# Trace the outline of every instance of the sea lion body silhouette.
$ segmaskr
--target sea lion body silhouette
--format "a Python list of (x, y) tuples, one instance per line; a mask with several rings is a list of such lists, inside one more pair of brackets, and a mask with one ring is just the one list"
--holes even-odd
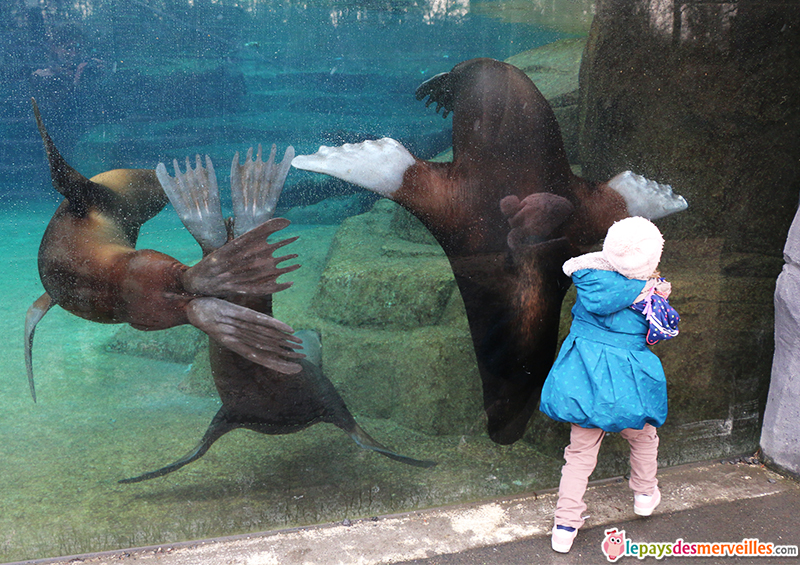
[[(202, 457), (216, 440), (232, 430), (243, 428), (269, 435), (291, 434), (321, 422), (334, 424), (348, 434), (360, 447), (374, 451), (400, 462), (419, 467), (433, 467), (435, 462), (414, 459), (395, 453), (373, 438), (358, 425), (338, 392), (319, 367), (305, 359), (300, 360), (300, 370), (292, 374), (285, 374), (241, 355), (213, 338), (209, 342), (210, 363), (214, 380), (222, 405), (197, 446), (178, 460), (157, 470), (119, 481), (123, 483), (135, 483), (169, 474)], [(223, 220), (218, 198), (197, 197), (213, 174), (213, 166), (210, 159), (205, 160), (208, 168), (204, 173), (198, 157), (196, 169), (192, 172), (187, 159), (187, 173), (181, 174), (176, 161), (176, 179), (169, 177), (164, 166), (160, 164), (157, 173), (162, 185), (186, 226), (201, 246), (206, 257), (260, 231), (259, 237), (266, 237), (288, 226), (290, 222), (282, 218), (267, 219), (272, 215), (294, 152), (289, 147), (281, 165), (274, 167), (275, 146), (266, 164), (262, 162), (260, 147), (255, 161), (251, 160), (252, 152), (248, 153), (244, 165), (240, 166), (238, 152), (234, 158), (231, 177), (234, 217), (229, 223)], [(229, 299), (246, 308), (272, 317), (272, 294), (241, 294)], [(265, 270), (275, 270), (277, 263), (297, 256), (291, 255), (274, 259)], [(273, 250), (297, 240), (290, 238), (270, 245)]]
[(418, 217), (445, 250), (463, 298), (482, 381), (488, 433), (495, 442), (509, 445), (522, 437), (555, 356), (561, 303), (570, 282), (560, 269), (563, 262), (600, 240), (613, 221), (636, 214), (653, 219), (686, 208), (686, 202), (668, 187), (626, 172), (605, 183), (590, 182), (571, 173), (557, 120), (549, 104), (526, 75), (514, 66), (490, 59), (472, 59), (426, 81), (417, 89), (417, 99), (427, 98), (446, 114), (453, 112), (453, 161), (445, 164), (420, 160), (391, 138), (333, 147), (321, 147), (316, 154), (296, 157), (292, 164), (298, 168), (323, 173), (352, 182), (396, 201)]
[(168, 201), (153, 170), (122, 169), (104, 172), (88, 180), (63, 159), (46, 130), (34, 100), (34, 113), (45, 147), (54, 188), (66, 197), (46, 228), (39, 250), (38, 265), (41, 280), (46, 292), (27, 311), (25, 333), (25, 359), (31, 393), (36, 400), (33, 377), (32, 348), (36, 325), (54, 304), (82, 318), (100, 323), (128, 323), (139, 330), (159, 330), (183, 324), (191, 324), (252, 359), (284, 372), (296, 372), (301, 368), (295, 361), (303, 356), (293, 351), (298, 345), (289, 326), (261, 313), (236, 305), (223, 298), (239, 294), (270, 293), (286, 288), (274, 279), (293, 268), (264, 270), (263, 256), (272, 257), (266, 239), (254, 234), (190, 267), (167, 255), (153, 250), (136, 250), (135, 246), (141, 225), (160, 211)]
[[(39, 272), (46, 291), (27, 312), (25, 335), (25, 354), (31, 393), (36, 400), (32, 367), (32, 349), (35, 326), (55, 304), (87, 320), (104, 323), (128, 323), (141, 330), (158, 330), (189, 323), (210, 335), (209, 351), (214, 381), (223, 404), (196, 450), (167, 467), (120, 482), (137, 482), (167, 474), (201, 457), (218, 438), (233, 429), (244, 428), (267, 434), (289, 434), (323, 421), (333, 424), (347, 432), (358, 445), (411, 465), (429, 468), (435, 464), (398, 455), (374, 440), (357, 424), (331, 382), (296, 350), (301, 344), (290, 326), (272, 318), (272, 294), (292, 285), (275, 280), (300, 266), (278, 267), (297, 255), (274, 257), (274, 252), (297, 238), (268, 243), (267, 237), (290, 224), (286, 219), (269, 220), (294, 152), (277, 167), (272, 167), (274, 152), (266, 166), (259, 159), (235, 170), (236, 182), (252, 189), (248, 194), (236, 193), (237, 225), (230, 237), (222, 219), (215, 177), (208, 158), (209, 169), (197, 168), (180, 179), (189, 186), (179, 196), (198, 200), (174, 202), (179, 210), (194, 209), (192, 216), (182, 218), (203, 248), (204, 258), (191, 268), (171, 257), (153, 250), (135, 250), (140, 226), (159, 212), (169, 200), (158, 177), (158, 171), (118, 169), (87, 179), (66, 163), (47, 132), (34, 101), (34, 111), (49, 162), (54, 187), (66, 197), (47, 226), (39, 252)], [(270, 189), (266, 195), (256, 191), (263, 187)]]

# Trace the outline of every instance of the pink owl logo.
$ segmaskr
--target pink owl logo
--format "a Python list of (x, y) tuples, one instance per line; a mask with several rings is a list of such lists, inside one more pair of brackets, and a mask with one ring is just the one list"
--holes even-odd
[(625, 530), (619, 531), (616, 528), (605, 530), (606, 536), (602, 544), (602, 550), (609, 562), (614, 562), (625, 553)]

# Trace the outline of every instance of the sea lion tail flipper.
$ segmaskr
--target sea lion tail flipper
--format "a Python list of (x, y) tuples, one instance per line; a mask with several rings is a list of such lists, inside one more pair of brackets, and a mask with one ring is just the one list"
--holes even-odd
[(419, 460), (398, 454), (385, 447), (372, 437), (356, 423), (351, 431), (347, 431), (350, 436), (360, 447), (377, 452), (389, 458), (408, 465), (425, 468), (430, 468), (435, 466), (437, 462), (423, 460)]
[(401, 187), (404, 175), (407, 169), (416, 163), (416, 159), (404, 146), (394, 139), (385, 137), (378, 140), (370, 140), (355, 144), (347, 144), (337, 147), (321, 146), (316, 154), (296, 156), (291, 164), (299, 169), (326, 174), (357, 185), (389, 198)]
[(219, 344), (256, 363), (284, 374), (295, 374), (303, 369), (297, 361), (306, 356), (295, 351), (302, 343), (300, 339), (292, 335), (293, 328), (268, 315), (217, 298), (203, 297), (192, 300), (187, 307), (188, 322), (206, 333)]
[(455, 94), (453, 86), (453, 75), (448, 72), (444, 72), (436, 75), (422, 83), (416, 90), (415, 95), (417, 100), (423, 100), (427, 95), (426, 107), (430, 106), (433, 102), (437, 102), (436, 112), (438, 113), (440, 109), (445, 108), (442, 117), (446, 118), (450, 112), (454, 110), (454, 100)]
[(272, 217), (295, 153), (292, 145), (287, 148), (281, 163), (275, 164), (276, 146), (273, 143), (267, 163), (262, 162), (262, 147), (258, 145), (256, 160), (252, 159), (253, 149), (249, 147), (244, 164), (239, 164), (239, 153), (237, 152), (232, 160), (230, 179), (232, 200), (234, 215), (234, 236), (238, 237), (260, 225)]
[(53, 187), (67, 199), (73, 213), (79, 217), (85, 216), (90, 206), (96, 204), (109, 209), (119, 209), (121, 203), (119, 195), (99, 184), (91, 181), (70, 166), (60, 154), (45, 127), (37, 104), (34, 98), (31, 99), (34, 114), (38, 129), (42, 138), (49, 165)]
[(156, 175), (161, 185), (186, 228), (200, 245), (204, 253), (210, 252), (224, 245), (227, 240), (227, 232), (221, 208), (219, 193), (215, 172), (210, 158), (206, 155), (206, 168), (202, 164), (200, 155), (196, 155), (196, 165), (192, 170), (190, 160), (186, 157), (186, 173), (181, 173), (177, 159), (173, 161), (175, 177), (170, 177), (164, 164), (160, 162), (156, 168)]
[(289, 225), (290, 221), (282, 218), (276, 218), (267, 221), (207, 255), (198, 263), (187, 270), (183, 276), (184, 287), (190, 292), (204, 296), (228, 297), (235, 296), (264, 296), (278, 292), (291, 286), (292, 282), (280, 283), (276, 281), (279, 276), (297, 269), (300, 265), (293, 265), (286, 267), (277, 267), (280, 262), (296, 258), (296, 254), (274, 257), (274, 251), (295, 241), (296, 237), (282, 240), (275, 243), (267, 243), (267, 237)]
[(32, 350), (35, 327), (53, 305), (52, 299), (48, 293), (43, 293), (29, 308), (26, 315), (25, 326), (25, 359), (27, 375), (31, 394), (34, 402), (36, 402), (36, 397), (32, 364)]
[(136, 483), (166, 475), (175, 471), (190, 463), (195, 461), (204, 455), (215, 441), (227, 433), (241, 426), (229, 421), (223, 407), (215, 416), (212, 420), (203, 437), (195, 448), (178, 460), (162, 468), (135, 477), (118, 480), (118, 482), (124, 484)]

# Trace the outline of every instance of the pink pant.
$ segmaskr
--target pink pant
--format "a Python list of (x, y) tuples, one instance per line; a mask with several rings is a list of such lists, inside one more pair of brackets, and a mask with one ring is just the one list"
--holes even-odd
[[(589, 478), (596, 465), (598, 453), (605, 431), (595, 428), (590, 429), (571, 424), (571, 444), (566, 447), (564, 455), (566, 463), (562, 469), (558, 500), (555, 513), (555, 524), (579, 528), (584, 524), (583, 515), (587, 507), (583, 501)], [(634, 493), (650, 495), (654, 493), (658, 483), (656, 476), (659, 439), (656, 428), (647, 423), (642, 430), (624, 429), (619, 434), (630, 443), (630, 458), (631, 472), (629, 484)]]

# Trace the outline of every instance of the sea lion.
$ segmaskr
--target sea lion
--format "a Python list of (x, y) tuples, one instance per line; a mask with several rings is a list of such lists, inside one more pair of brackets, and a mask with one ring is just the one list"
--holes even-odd
[(267, 315), (235, 304), (227, 299), (242, 294), (268, 294), (284, 289), (289, 285), (275, 282), (278, 276), (294, 270), (297, 266), (278, 268), (276, 264), (291, 257), (272, 258), (275, 245), (266, 244), (266, 226), (211, 254), (191, 268), (169, 256), (153, 250), (136, 250), (135, 245), (141, 225), (160, 211), (168, 200), (152, 170), (122, 169), (104, 172), (89, 180), (67, 164), (56, 148), (43, 123), (37, 105), (33, 100), (34, 113), (48, 159), (54, 188), (65, 197), (46, 228), (39, 250), (38, 264), (41, 281), (46, 291), (28, 310), (25, 327), (25, 359), (31, 394), (36, 401), (32, 365), (32, 344), (36, 325), (54, 304), (82, 318), (100, 323), (127, 323), (139, 330), (159, 330), (183, 324), (192, 324), (235, 351), (280, 372), (290, 373), (300, 371), (299, 340), (291, 335), (291, 327)]
[[(124, 483), (134, 483), (166, 475), (202, 457), (216, 440), (234, 429), (243, 428), (269, 435), (290, 434), (321, 422), (331, 423), (345, 431), (359, 446), (376, 452), (403, 463), (419, 467), (433, 467), (435, 462), (417, 460), (393, 452), (374, 439), (358, 425), (334, 386), (318, 367), (304, 359), (300, 361), (302, 371), (288, 375), (249, 360), (212, 337), (208, 344), (212, 373), (222, 404), (198, 445), (184, 457), (160, 469), (120, 481)], [(216, 253), (214, 243), (235, 237), (232, 242), (222, 245), (221, 250), (256, 230), (267, 228), (268, 236), (288, 226), (289, 220), (271, 217), (293, 155), (289, 149), (284, 157), (285, 169), (281, 174), (274, 165), (275, 145), (267, 163), (262, 162), (260, 145), (255, 161), (250, 149), (243, 165), (239, 165), (239, 153), (235, 155), (232, 166), (231, 182), (234, 216), (228, 223), (223, 221), (218, 196), (197, 196), (207, 185), (216, 190), (216, 183), (206, 182), (213, 174), (213, 163), (206, 157), (207, 171), (203, 170), (198, 156), (196, 169), (192, 171), (187, 161), (187, 172), (182, 174), (175, 161), (176, 178), (170, 178), (163, 163), (157, 167), (157, 175), (184, 224), (200, 245), (205, 255)], [(248, 294), (232, 298), (236, 303), (272, 317), (272, 296), (268, 294)], [(282, 240), (281, 245), (296, 239)]]
[(488, 433), (495, 442), (508, 445), (521, 438), (538, 402), (540, 390), (554, 360), (561, 303), (570, 282), (560, 270), (563, 262), (601, 239), (612, 222), (633, 214), (655, 219), (686, 208), (686, 201), (667, 187), (626, 172), (604, 183), (590, 182), (571, 173), (558, 124), (549, 104), (524, 72), (508, 64), (490, 59), (472, 59), (426, 81), (416, 90), (417, 99), (428, 98), (447, 114), (453, 112), (453, 161), (447, 164), (416, 159), (398, 142), (389, 138), (332, 148), (323, 146), (313, 155), (295, 157), (292, 164), (297, 168), (323, 173), (357, 184), (398, 202), (419, 218), (439, 242), (448, 257), (464, 301), (483, 386), (484, 405), (488, 420)]

